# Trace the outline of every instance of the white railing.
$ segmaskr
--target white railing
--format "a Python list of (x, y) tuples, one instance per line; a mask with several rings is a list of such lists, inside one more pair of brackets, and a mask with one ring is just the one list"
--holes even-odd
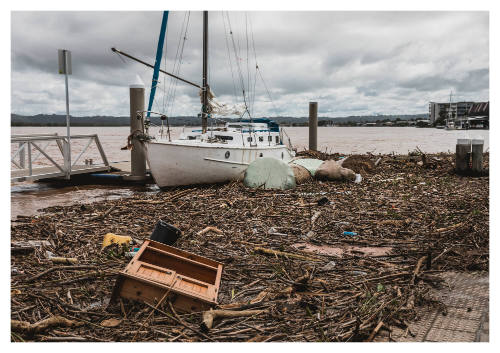
[[(16, 143), (18, 147), (11, 157), (11, 163), (14, 167), (13, 170), (26, 171), (28, 172), (10, 177), (13, 179), (31, 179), (38, 176), (48, 174), (52, 176), (63, 176), (69, 180), (72, 173), (72, 167), (75, 167), (84, 153), (88, 151), (93, 142), (97, 148), (104, 166), (109, 167), (109, 163), (101, 144), (97, 134), (87, 135), (75, 135), (70, 137), (73, 143), (76, 140), (88, 140), (85, 146), (71, 164), (71, 152), (69, 148), (66, 136), (60, 136), (57, 134), (31, 134), (29, 135), (11, 135), (11, 145)], [(50, 163), (55, 168), (54, 172), (47, 172), (46, 168), (34, 167), (34, 162), (36, 162), (40, 156), (44, 156)], [(56, 142), (58, 149), (56, 154), (52, 151), (50, 155), (47, 149), (52, 142)], [(34, 157), (32, 154), (33, 150), (38, 152)], [(62, 158), (62, 163), (57, 161)]]

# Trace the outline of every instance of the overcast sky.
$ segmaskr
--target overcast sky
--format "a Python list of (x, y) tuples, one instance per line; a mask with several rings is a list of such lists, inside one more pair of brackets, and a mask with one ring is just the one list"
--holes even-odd
[[(486, 12), (324, 12), (227, 12), (209, 12), (210, 86), (221, 101), (231, 103), (242, 101), (242, 86), (237, 63), (240, 69), (252, 113), (256, 116), (269, 115), (308, 116), (308, 101), (318, 101), (320, 115), (335, 117), (354, 115), (427, 113), (429, 101), (448, 101), (450, 90), (454, 92), (453, 101), (461, 100), (484, 101), (489, 99), (489, 16)], [(162, 14), (158, 12), (13, 12), (11, 40), (12, 78), (12, 112), (27, 115), (42, 113), (65, 113), (64, 76), (57, 74), (57, 48), (72, 50), (73, 73), (70, 77), (70, 110), (72, 115), (129, 115), (128, 86), (139, 81), (145, 83), (148, 98), (153, 70), (110, 52), (113, 46), (149, 62), (154, 62)], [(171, 79), (161, 75), (154, 109), (171, 115), (194, 115), (201, 111), (197, 89), (181, 82), (173, 86)], [(201, 84), (202, 12), (190, 12), (179, 76)], [(175, 11), (169, 14), (166, 48), (166, 71), (173, 71), (181, 31), (188, 18), (187, 13)], [(255, 54), (265, 85), (255, 69)], [(234, 36), (229, 34), (228, 15)], [(235, 59), (233, 39), (238, 52)], [(267, 85), (272, 101), (266, 91)]]

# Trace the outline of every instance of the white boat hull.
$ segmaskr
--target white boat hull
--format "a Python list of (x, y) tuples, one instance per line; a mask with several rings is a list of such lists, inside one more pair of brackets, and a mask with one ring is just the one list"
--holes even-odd
[(251, 162), (260, 157), (269, 157), (283, 160), (287, 163), (294, 157), (285, 145), (248, 147), (203, 143), (205, 144), (186, 144), (171, 142), (146, 142), (145, 145), (147, 158), (151, 173), (157, 185), (163, 187), (198, 184), (211, 184), (243, 179), (245, 171)]

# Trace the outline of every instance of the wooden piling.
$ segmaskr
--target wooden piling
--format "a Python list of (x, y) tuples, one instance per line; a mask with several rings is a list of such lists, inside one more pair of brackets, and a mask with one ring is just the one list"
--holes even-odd
[(456, 150), (456, 173), (467, 173), (469, 170), (469, 166), (471, 151), (471, 139), (457, 139)]
[(318, 106), (317, 102), (310, 102), (309, 105), (309, 150), (312, 150), (317, 151), (317, 132), (318, 120), (317, 116)]
[(481, 173), (483, 169), (483, 152), (484, 140), (477, 139), (473, 139), (471, 145), (472, 143), (472, 172), (477, 173)]
[(126, 178), (128, 179), (139, 180), (145, 178), (146, 168), (146, 163), (145, 152), (140, 141), (137, 140), (133, 134), (138, 132), (143, 132), (143, 124), (141, 116), (145, 106), (145, 100), (144, 98), (145, 90), (144, 86), (135, 84), (130, 86), (130, 133), (133, 135), (132, 140), (133, 148), (131, 151), (131, 175)]

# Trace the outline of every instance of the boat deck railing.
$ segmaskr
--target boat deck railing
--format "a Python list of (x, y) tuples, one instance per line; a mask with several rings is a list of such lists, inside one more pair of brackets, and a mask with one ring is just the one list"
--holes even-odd
[(280, 130), (280, 138), (282, 142), (286, 145), (288, 149), (292, 150), (293, 148), (290, 137), (288, 135), (284, 129), (282, 127)]

